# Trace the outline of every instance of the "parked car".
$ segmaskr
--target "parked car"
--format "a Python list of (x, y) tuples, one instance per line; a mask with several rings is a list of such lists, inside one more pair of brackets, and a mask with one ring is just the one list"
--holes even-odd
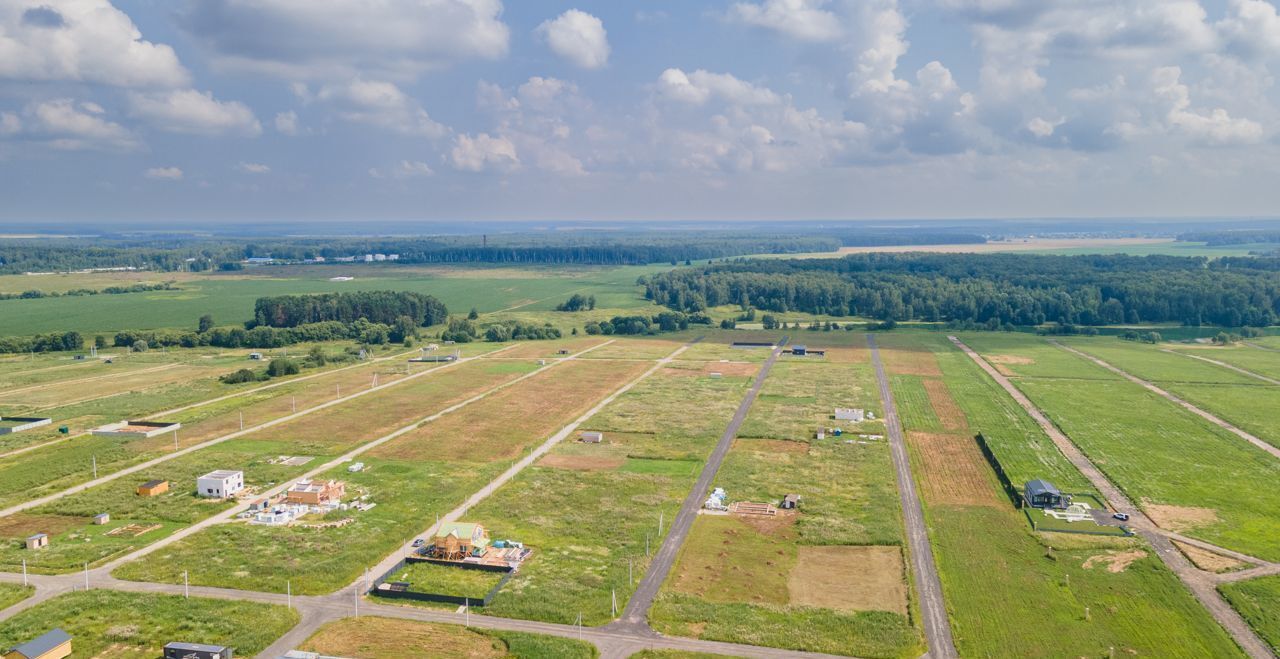
[(1113, 518), (1122, 521), (1128, 521), (1130, 518), (1129, 514), (1121, 512), (1117, 512), (1113, 514)]
[(425, 543), (424, 539), (418, 538), (413, 541), (412, 546), (416, 548), (417, 547), (422, 547)]

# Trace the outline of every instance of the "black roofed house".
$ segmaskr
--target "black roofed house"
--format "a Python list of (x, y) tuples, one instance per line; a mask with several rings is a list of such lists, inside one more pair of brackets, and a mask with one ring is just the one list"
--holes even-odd
[(164, 659), (232, 659), (234, 653), (230, 647), (209, 644), (178, 642), (171, 642), (164, 646)]
[(1064, 495), (1052, 484), (1044, 480), (1036, 479), (1025, 483), (1023, 494), (1026, 504), (1034, 508), (1065, 508), (1069, 502), (1070, 497)]
[(61, 628), (56, 628), (26, 643), (13, 647), (2, 656), (6, 659), (61, 659), (70, 655), (72, 651), (71, 636)]

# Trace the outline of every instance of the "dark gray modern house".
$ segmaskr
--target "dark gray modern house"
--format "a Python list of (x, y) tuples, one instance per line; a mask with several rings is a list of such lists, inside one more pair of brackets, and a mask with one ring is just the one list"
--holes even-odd
[(1025, 483), (1023, 494), (1026, 504), (1031, 507), (1040, 509), (1049, 508), (1064, 508), (1068, 505), (1070, 497), (1064, 495), (1052, 484), (1044, 480), (1036, 479)]

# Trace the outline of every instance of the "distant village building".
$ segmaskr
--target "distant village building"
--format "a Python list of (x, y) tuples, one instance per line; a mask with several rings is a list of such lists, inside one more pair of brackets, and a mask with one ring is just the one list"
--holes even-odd
[(168, 491), (170, 486), (169, 481), (165, 480), (151, 480), (137, 487), (137, 495), (146, 497), (155, 496)]
[(47, 534), (43, 533), (36, 533), (26, 538), (25, 543), (25, 547), (30, 550), (40, 549), (48, 546), (49, 542), (49, 538)]
[(115, 437), (129, 439), (144, 439), (175, 431), (181, 428), (181, 424), (176, 422), (150, 421), (122, 421), (101, 426), (92, 430), (91, 434), (95, 436)]
[(209, 644), (178, 642), (172, 642), (165, 645), (163, 655), (164, 659), (233, 659), (233, 650), (229, 647)]
[(599, 431), (585, 431), (581, 433), (580, 440), (584, 443), (601, 443), (603, 439), (603, 433)]
[(860, 408), (834, 408), (834, 418), (838, 420), (844, 420), (856, 422), (862, 422), (866, 417), (865, 411)]
[(345, 494), (345, 483), (333, 480), (324, 482), (305, 479), (299, 481), (290, 487), (286, 494), (286, 502), (295, 504), (320, 505), (331, 503), (338, 503)]
[(104, 525), (110, 522), (110, 515), (107, 513), (101, 513), (94, 516), (93, 521), (94, 525)]
[(482, 525), (473, 523), (452, 522), (443, 524), (435, 534), (432, 544), (427, 550), (427, 555), (434, 558), (449, 560), (461, 560), (469, 556), (476, 556), (481, 555), (490, 543), (489, 535)]
[(217, 470), (197, 478), (197, 494), (202, 497), (211, 498), (228, 498), (233, 496), (244, 489), (243, 471)]

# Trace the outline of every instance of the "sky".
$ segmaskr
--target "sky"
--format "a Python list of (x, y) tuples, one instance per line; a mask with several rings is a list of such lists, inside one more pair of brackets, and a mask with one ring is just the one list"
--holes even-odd
[(1047, 217), (1274, 216), (1280, 200), (1280, 99), (1270, 70), (1280, 64), (1280, 16), (1271, 0), (634, 0), (501, 2), (497, 0), (0, 0), (0, 222), (141, 221), (181, 227), (184, 222), (427, 220), (782, 220)]

